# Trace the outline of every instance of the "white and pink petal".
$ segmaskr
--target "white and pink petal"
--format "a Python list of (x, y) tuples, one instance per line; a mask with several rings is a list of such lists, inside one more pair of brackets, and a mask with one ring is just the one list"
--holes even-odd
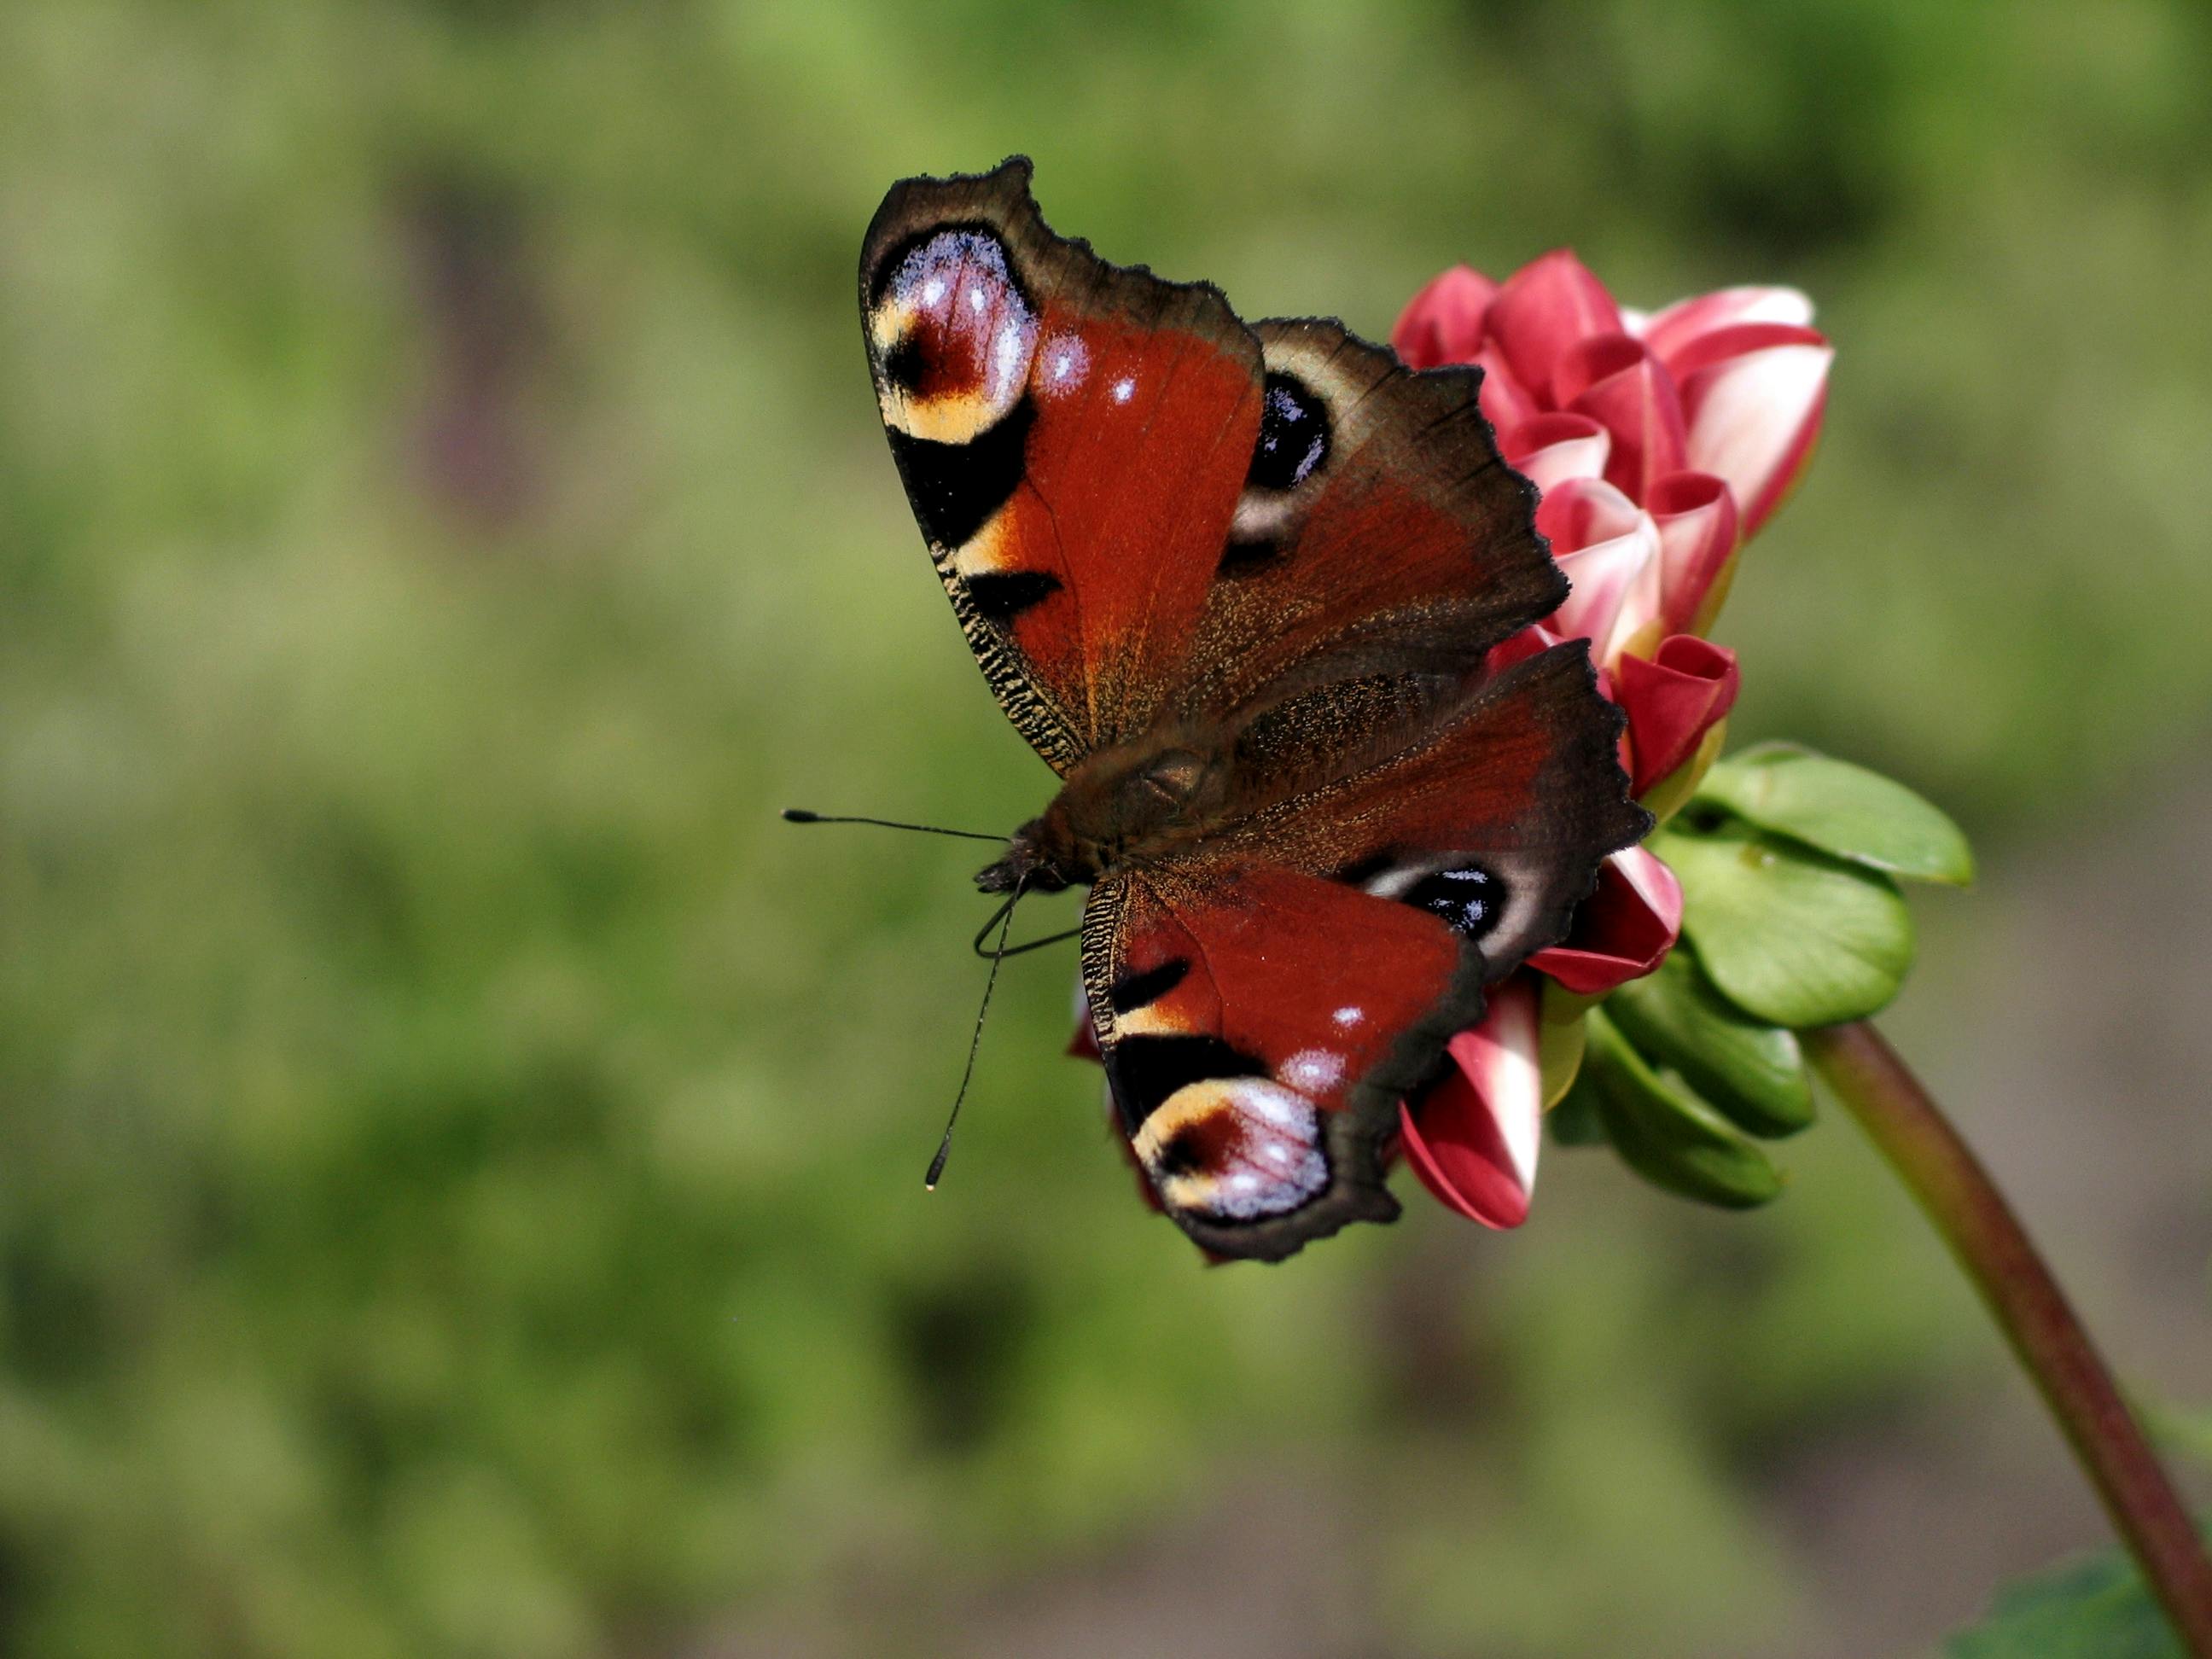
[(1543, 1106), (1538, 987), (1518, 975), (1492, 989), (1483, 1022), (1450, 1039), (1447, 1074), (1417, 1103), (1401, 1107), (1401, 1146), (1421, 1182), (1438, 1200), (1465, 1218), (1497, 1230), (1517, 1228), (1528, 1217), (1540, 1146)]

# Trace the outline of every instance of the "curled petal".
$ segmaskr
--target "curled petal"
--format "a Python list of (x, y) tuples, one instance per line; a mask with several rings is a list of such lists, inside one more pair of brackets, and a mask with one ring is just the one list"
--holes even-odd
[(1097, 1041), (1095, 1028), (1091, 1015), (1087, 994), (1082, 980), (1079, 975), (1074, 988), (1074, 1012), (1075, 1029), (1065, 1052), (1070, 1057), (1103, 1063), (1103, 1055)]
[(1590, 334), (1567, 345), (1553, 365), (1549, 388), (1555, 406), (1566, 408), (1589, 387), (1645, 360), (1647, 354), (1642, 343), (1626, 332)]
[(1483, 415), (1498, 433), (1509, 432), (1527, 422), (1539, 412), (1537, 402), (1516, 380), (1493, 342), (1486, 342), (1475, 354), (1474, 363), (1482, 369), (1484, 377), (1479, 392), (1479, 405)]
[(1644, 319), (1640, 329), (1632, 327), (1658, 357), (1673, 368), (1674, 356), (1695, 338), (1741, 323), (1778, 323), (1807, 328), (1811, 323), (1814, 309), (1809, 298), (1796, 289), (1775, 286), (1740, 286), (1682, 300)]
[(1646, 493), (1645, 503), (1661, 540), (1662, 616), (1668, 633), (1704, 633), (1709, 627), (1726, 593), (1725, 576), (1738, 544), (1738, 516), (1733, 494), (1724, 481), (1707, 472), (1676, 471), (1656, 480)]
[(1740, 688), (1740, 672), (1734, 652), (1691, 635), (1675, 635), (1663, 641), (1651, 659), (1624, 655), (1613, 665), (1613, 698), (1626, 711), (1632, 794), (1640, 797), (1691, 760), (1706, 732), (1732, 708)]
[(1516, 664), (1563, 642), (1559, 637), (1543, 624), (1532, 624), (1512, 635), (1492, 648), (1486, 659), (1486, 670), (1492, 676)]
[(1682, 909), (1681, 889), (1670, 869), (1650, 852), (1636, 847), (1613, 854), (1600, 866), (1597, 886), (1578, 908), (1567, 939), (1530, 956), (1528, 966), (1547, 975), (1567, 990), (1585, 995), (1601, 995), (1656, 969), (1679, 936)]
[(1492, 990), (1483, 1022), (1452, 1038), (1448, 1048), (1452, 1063), (1443, 1079), (1413, 1106), (1401, 1104), (1401, 1147), (1421, 1182), (1439, 1201), (1466, 1218), (1495, 1229), (1515, 1228), (1526, 1220), (1535, 1175), (1543, 1110), (1537, 988), (1524, 976), (1515, 976)]
[(1390, 335), (1390, 343), (1402, 362), (1414, 369), (1471, 362), (1482, 339), (1486, 310), (1498, 289), (1486, 276), (1462, 263), (1445, 270), (1419, 291), (1402, 312)]
[(1601, 480), (1569, 481), (1566, 484), (1545, 493), (1535, 513), (1537, 529), (1548, 539), (1555, 555), (1577, 551), (1632, 532), (1644, 515), (1640, 508), (1618, 489)]
[(1689, 342), (1678, 356), (1676, 367), (1687, 431), (1687, 465), (1717, 475), (1729, 484), (1742, 514), (1741, 533), (1747, 540), (1777, 507), (1808, 459), (1820, 428), (1833, 348), (1812, 329), (1783, 324), (1750, 323), (1720, 330)]
[(1671, 374), (1640, 343), (1625, 334), (1592, 336), (1569, 348), (1554, 373), (1553, 389), (1560, 407), (1595, 418), (1610, 432), (1613, 440), (1605, 477), (1634, 500), (1644, 501), (1650, 483), (1684, 465), (1686, 431), (1681, 404)]
[(1542, 396), (1550, 391), (1554, 367), (1569, 346), (1591, 335), (1621, 333), (1621, 314), (1601, 283), (1569, 251), (1557, 249), (1516, 271), (1492, 297), (1486, 318), (1486, 330), (1520, 384)]
[(1584, 478), (1570, 481), (1544, 494), (1536, 514), (1537, 528), (1551, 540), (1559, 565), (1572, 584), (1571, 593), (1547, 624), (1562, 639), (1589, 638), (1594, 660), (1608, 665), (1620, 646), (1657, 622), (1661, 593), (1660, 544), (1656, 529), (1650, 518), (1608, 483)]
[(1598, 478), (1605, 473), (1613, 441), (1604, 426), (1587, 415), (1551, 412), (1537, 414), (1511, 430), (1502, 447), (1506, 461), (1547, 493), (1574, 478)]

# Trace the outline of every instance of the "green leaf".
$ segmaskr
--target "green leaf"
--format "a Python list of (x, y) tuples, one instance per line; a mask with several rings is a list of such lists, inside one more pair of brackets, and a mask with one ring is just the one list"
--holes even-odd
[(2114, 1551), (2056, 1567), (2001, 1589), (1984, 1622), (1952, 1637), (1946, 1646), (1947, 1659), (2185, 1659), (2182, 1648), (2130, 1561)]
[(1599, 1120), (1620, 1156), (1643, 1177), (1678, 1194), (1725, 1207), (1750, 1207), (1769, 1201), (1781, 1191), (1781, 1176), (1761, 1147), (1676, 1079), (1654, 1072), (1602, 1013), (1589, 1016), (1589, 1048), (1578, 1091), (1586, 1083)]
[(1766, 1137), (1789, 1136), (1811, 1125), (1814, 1114), (1813, 1091), (1795, 1033), (1747, 1014), (1719, 993), (1698, 964), (1689, 947), (1677, 947), (1656, 972), (1620, 987), (1605, 1003), (1607, 1013), (1623, 1036), (1648, 1060), (1679, 1072), (1690, 1086), (1747, 1131)]
[(1976, 873), (1972, 853), (1963, 833), (1946, 814), (1911, 790), (1876, 773), (1794, 744), (1775, 743), (1753, 746), (1711, 768), (1693, 799), (1721, 807), (1765, 830), (1792, 838), (1838, 857), (1909, 879), (1965, 885)]
[(1911, 915), (1899, 891), (1886, 876), (1790, 841), (1771, 837), (1735, 819), (1703, 831), (1676, 823), (1651, 844), (1680, 879), (1685, 896), (1684, 930), (1711, 980), (1737, 1006), (1771, 1024), (1797, 1029), (1857, 1019), (1876, 1012), (1894, 996), (1914, 957)]

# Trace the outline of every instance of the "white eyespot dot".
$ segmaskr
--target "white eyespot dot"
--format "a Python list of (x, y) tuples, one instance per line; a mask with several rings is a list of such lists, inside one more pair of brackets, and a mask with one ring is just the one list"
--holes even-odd
[(971, 311), (981, 312), (987, 303), (987, 297), (981, 288), (971, 286), (969, 291), (969, 301)]
[(1110, 389), (1112, 398), (1116, 403), (1125, 404), (1131, 400), (1136, 386), (1133, 378), (1125, 377), (1115, 381)]
[(1087, 346), (1078, 336), (1062, 335), (1048, 338), (1038, 351), (1036, 390), (1050, 398), (1070, 392), (1080, 385), (1087, 376), (1090, 363)]
[(1026, 366), (1028, 339), (1022, 320), (1010, 318), (999, 330), (994, 338), (992, 397), (1000, 404), (1010, 400), (1013, 394), (1015, 379)]
[(1346, 1006), (1335, 1010), (1333, 1015), (1334, 1023), (1340, 1026), (1349, 1028), (1361, 1024), (1365, 1018), (1365, 1011), (1358, 1006)]
[(932, 278), (924, 284), (921, 292), (922, 304), (926, 307), (933, 307), (941, 301), (946, 291), (946, 285), (942, 278)]
[(1321, 1049), (1305, 1049), (1294, 1054), (1284, 1062), (1279, 1073), (1282, 1082), (1310, 1097), (1327, 1094), (1337, 1087), (1344, 1077), (1345, 1061), (1341, 1054)]

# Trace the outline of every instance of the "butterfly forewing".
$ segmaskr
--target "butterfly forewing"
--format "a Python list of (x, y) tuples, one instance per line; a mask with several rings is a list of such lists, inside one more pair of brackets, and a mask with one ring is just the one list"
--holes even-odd
[(1028, 190), (1029, 164), (1013, 161), (982, 178), (910, 180), (891, 191), (870, 228), (860, 268), (864, 321), (880, 410), (915, 512), (970, 643), (1007, 714), (1054, 769), (1066, 773), (1083, 752), (1133, 737), (1151, 726), (1172, 696), (1260, 429), (1260, 348), (1216, 290), (1115, 267), (1046, 229)]
[(1207, 708), (1226, 713), (1267, 692), (1285, 675), (1312, 680), (1370, 670), (1472, 672), (1492, 646), (1558, 607), (1568, 586), (1533, 527), (1534, 489), (1504, 465), (1478, 404), (1478, 370), (1409, 372), (1385, 349), (1356, 339), (1333, 320), (1306, 319), (1256, 324), (1263, 354), (1263, 428), (1188, 665), (1194, 692)]

